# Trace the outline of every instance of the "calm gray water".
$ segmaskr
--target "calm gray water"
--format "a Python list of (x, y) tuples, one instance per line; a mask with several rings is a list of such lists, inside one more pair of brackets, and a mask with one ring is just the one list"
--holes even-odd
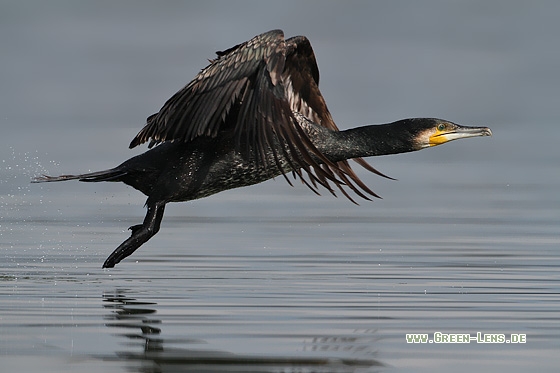
[[(3, 130), (0, 151), (0, 357), (1, 371), (86, 372), (177, 372), (181, 371), (290, 372), (335, 372), (558, 371), (560, 340), (560, 251), (559, 94), (558, 2), (485, 1), (477, 2), (206, 2), (195, 5), (171, 2), (13, 2), (2, 2), (0, 15), (1, 74), (0, 122)], [(129, 234), (126, 227), (142, 222), (144, 195), (122, 184), (28, 184), (31, 176), (106, 169), (145, 149), (127, 150), (127, 145), (149, 115), (202, 68), (215, 50), (225, 49), (265, 30), (281, 27), (290, 35), (307, 34), (314, 46), (322, 76), (321, 87), (336, 121), (342, 128), (415, 116), (437, 116), (467, 125), (489, 125), (495, 136), (458, 142), (414, 153), (369, 160), (397, 182), (360, 172), (361, 177), (384, 199), (355, 205), (325, 193), (319, 198), (299, 184), (292, 188), (281, 178), (255, 186), (223, 193), (202, 200), (168, 206), (161, 231), (132, 256), (110, 271), (100, 269), (104, 260)], [(526, 335), (526, 343), (407, 344), (406, 333), (439, 333)]]

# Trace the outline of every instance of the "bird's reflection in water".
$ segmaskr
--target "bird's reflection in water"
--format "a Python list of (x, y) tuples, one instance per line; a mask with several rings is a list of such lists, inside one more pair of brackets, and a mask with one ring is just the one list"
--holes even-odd
[(127, 297), (127, 291), (123, 289), (119, 289), (112, 294), (103, 294), (103, 305), (106, 309), (110, 309), (111, 313), (106, 315), (105, 319), (110, 320), (106, 325), (111, 327), (115, 327), (127, 331), (118, 335), (128, 338), (130, 340), (129, 344), (136, 345), (139, 343), (143, 344), (145, 352), (162, 350), (162, 340), (158, 337), (161, 333), (161, 329), (155, 326), (161, 323), (161, 320), (149, 318), (156, 313), (155, 307), (157, 304), (153, 302), (143, 302), (136, 299)]
[[(147, 373), (195, 371), (200, 372), (337, 372), (374, 372), (384, 365), (376, 359), (351, 358), (335, 358), (325, 357), (325, 352), (344, 351), (349, 352), (349, 356), (366, 348), (363, 338), (358, 337), (311, 337), (303, 342), (306, 356), (279, 356), (245, 355), (221, 351), (200, 349), (200, 344), (207, 343), (201, 340), (185, 338), (180, 341), (176, 339), (168, 340), (162, 337), (161, 321), (156, 316), (157, 303), (142, 301), (130, 296), (128, 289), (118, 289), (113, 292), (103, 294), (103, 305), (109, 312), (105, 317), (107, 326), (123, 330), (117, 336), (126, 338), (124, 344), (129, 351), (116, 351), (117, 358), (131, 362), (130, 371)], [(199, 345), (196, 349), (169, 347), (165, 346), (178, 343)], [(315, 352), (322, 352), (321, 356), (315, 356)], [(366, 341), (371, 344), (370, 334)]]

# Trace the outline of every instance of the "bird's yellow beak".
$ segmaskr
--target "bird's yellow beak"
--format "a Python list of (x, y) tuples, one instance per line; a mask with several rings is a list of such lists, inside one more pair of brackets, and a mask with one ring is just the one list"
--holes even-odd
[(436, 146), (453, 140), (473, 137), (484, 136), (492, 136), (492, 132), (489, 128), (485, 127), (470, 127), (453, 124), (451, 125), (438, 125), (435, 132), (429, 137), (429, 146)]

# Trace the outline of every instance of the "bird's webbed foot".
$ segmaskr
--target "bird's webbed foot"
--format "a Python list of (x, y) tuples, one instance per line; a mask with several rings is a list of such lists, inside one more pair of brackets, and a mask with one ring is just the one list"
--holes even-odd
[(145, 218), (143, 224), (135, 225), (129, 228), (132, 232), (131, 236), (120, 245), (106, 260), (103, 265), (103, 268), (112, 268), (122, 260), (130, 255), (139, 248), (142, 244), (146, 242), (159, 231), (161, 221), (163, 217), (165, 202), (160, 202), (152, 203), (148, 202), (148, 210)]

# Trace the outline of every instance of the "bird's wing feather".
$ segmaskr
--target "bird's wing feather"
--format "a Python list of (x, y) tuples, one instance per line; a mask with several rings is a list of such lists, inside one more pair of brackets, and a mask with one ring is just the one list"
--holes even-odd
[[(362, 197), (367, 198), (352, 182), (356, 183), (365, 193), (376, 196), (357, 177), (346, 161), (335, 163), (328, 160), (313, 144), (296, 119), (294, 112), (300, 113), (313, 122), (332, 130), (337, 130), (318, 87), (319, 73), (314, 54), (308, 39), (302, 36), (285, 40), (282, 30), (273, 30), (221, 52), (217, 52), (217, 57), (188, 84), (169, 99), (158, 112), (149, 117), (146, 125), (130, 143), (131, 148), (150, 140), (150, 145), (165, 141), (191, 141), (201, 136), (216, 137), (226, 124), (233, 127), (233, 134), (238, 145), (243, 143), (254, 149), (256, 160), (266, 166), (266, 152), (271, 148), (277, 165), (282, 170), (274, 142), (280, 143), (281, 154), (305, 183), (316, 192), (316, 182), (333, 191), (327, 180), (334, 182), (350, 200), (341, 186), (347, 185)], [(309, 175), (310, 183), (305, 181), (301, 169)], [(231, 109), (236, 106), (234, 117)]]
[(284, 83), (286, 87), (287, 98), (293, 111), (300, 113), (315, 123), (332, 130), (338, 130), (331, 116), (324, 99), (318, 87), (319, 81), (319, 72), (314, 53), (309, 40), (304, 36), (297, 36), (286, 40), (286, 49), (287, 47), (285, 68), (283, 74)]
[[(217, 52), (218, 57), (205, 68), (188, 84), (169, 99), (157, 113), (149, 117), (146, 125), (131, 142), (130, 147), (134, 147), (151, 139), (157, 142), (175, 140), (188, 142), (200, 136), (216, 137), (233, 105), (240, 102), (243, 97), (240, 109), (246, 111), (249, 106), (253, 112), (247, 112), (243, 119), (249, 118), (258, 110), (267, 110), (262, 104), (256, 106), (254, 101), (261, 101), (270, 98), (265, 96), (273, 93), (277, 96), (282, 95), (282, 91), (271, 92), (254, 90), (255, 79), (268, 77), (272, 88), (278, 87), (285, 60), (285, 43), (282, 31), (274, 30), (257, 36), (250, 40), (222, 52)], [(238, 119), (236, 131), (250, 129), (254, 122), (241, 123)], [(276, 97), (276, 101), (284, 98)]]

